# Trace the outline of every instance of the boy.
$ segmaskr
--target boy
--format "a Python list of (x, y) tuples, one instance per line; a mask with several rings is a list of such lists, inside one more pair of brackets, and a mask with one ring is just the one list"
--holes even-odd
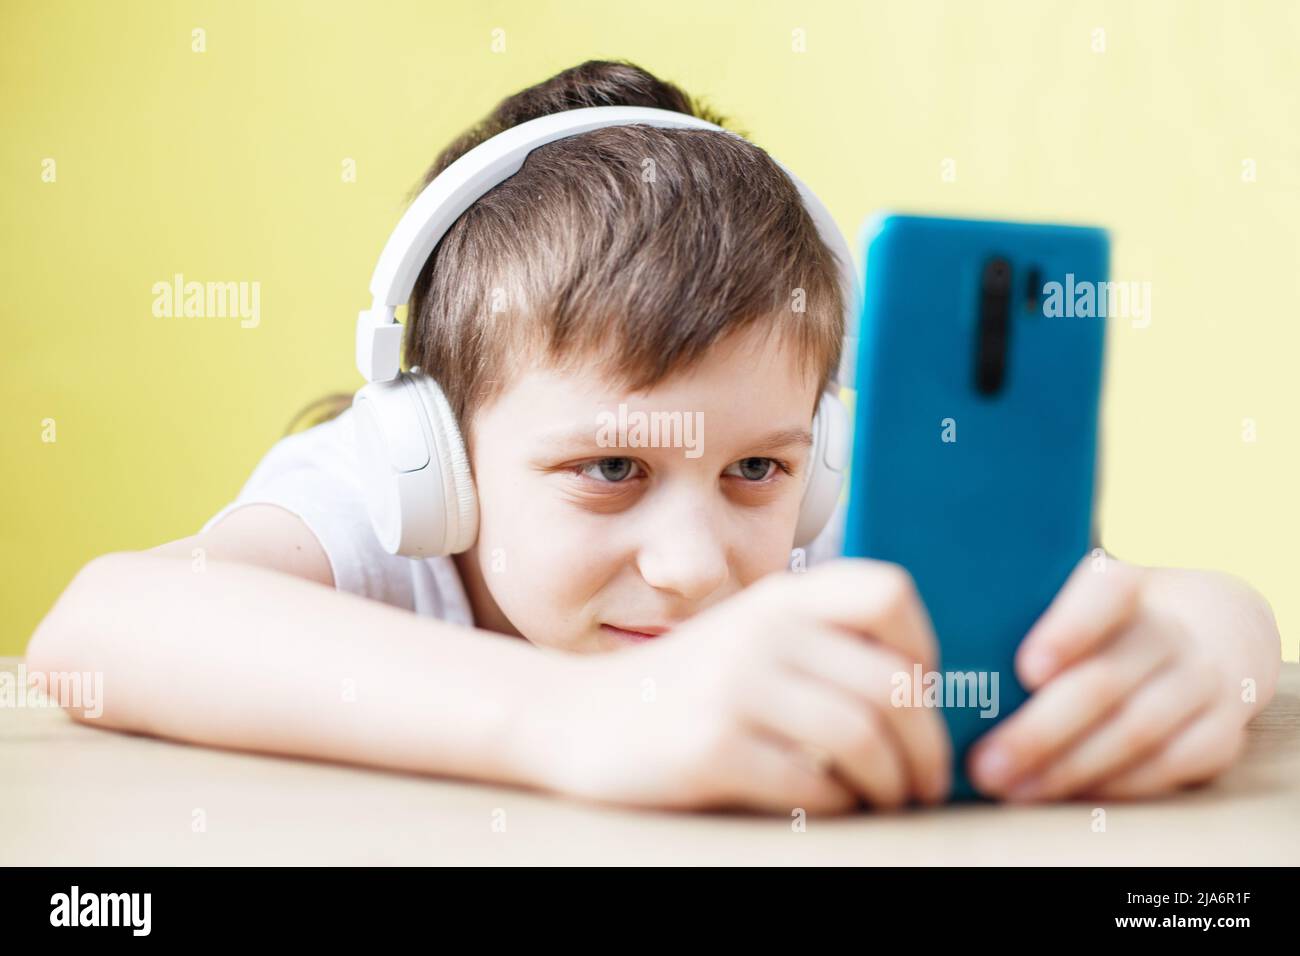
[[(589, 799), (645, 806), (828, 812), (944, 799), (950, 748), (937, 711), (891, 705), (892, 675), (938, 668), (936, 639), (906, 572), (881, 562), (830, 560), (804, 574), (785, 574), (808, 463), (808, 433), (816, 402), (838, 361), (844, 331), (833, 266), (787, 176), (756, 146), (717, 133), (622, 127), (592, 131), (536, 150), (518, 173), (482, 197), (456, 222), (427, 263), (410, 306), (405, 357), (440, 382), (466, 438), (479, 504), (479, 537), (465, 553), (419, 561), (387, 555), (378, 547), (361, 498), (351, 412), (281, 442), (264, 459), (237, 499), (195, 535), (147, 551), (98, 557), (80, 572), (35, 633), (27, 655), (33, 671), (102, 671), (106, 695), (98, 725), (190, 741), (519, 784)], [(1223, 575), (1086, 560), (1021, 645), (1018, 667), (1034, 698), (983, 740), (973, 755), (973, 780), (989, 794), (1016, 799), (1147, 796), (1211, 777), (1235, 759), (1246, 723), (1273, 695), (1280, 643), (1268, 606), (1251, 589)], [(628, 64), (587, 63), (513, 96), (437, 159), (426, 182), (480, 140), (524, 120), (561, 109), (615, 103), (699, 113), (681, 91)], [(623, 406), (635, 413), (698, 414), (707, 438), (696, 447), (609, 448), (601, 439), (603, 417)], [(812, 547), (814, 559), (836, 553), (835, 522)], [(793, 289), (807, 297), (806, 312), (787, 307)]]

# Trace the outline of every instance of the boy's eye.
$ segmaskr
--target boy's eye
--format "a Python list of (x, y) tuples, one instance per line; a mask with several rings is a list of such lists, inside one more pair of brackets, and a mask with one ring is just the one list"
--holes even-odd
[(749, 481), (763, 481), (773, 474), (778, 465), (774, 459), (763, 457), (751, 457), (742, 459), (730, 466), (724, 474), (731, 474)]
[(578, 466), (578, 472), (597, 481), (608, 483), (621, 483), (631, 477), (635, 477), (634, 471), (638, 466), (634, 459), (623, 457), (611, 457), (597, 460)]

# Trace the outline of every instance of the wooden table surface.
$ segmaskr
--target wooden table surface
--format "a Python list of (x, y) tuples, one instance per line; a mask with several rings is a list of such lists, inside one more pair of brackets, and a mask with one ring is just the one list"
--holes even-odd
[[(591, 805), (521, 790), (197, 747), (83, 726), (51, 706), (0, 707), (0, 865), (357, 864), (1118, 864), (1212, 865), (1300, 864), (1300, 664), (1285, 663), (1275, 700), (1249, 727), (1246, 751), (1234, 768), (1209, 786), (1155, 801), (1103, 804), (1105, 831), (1095, 829), (1096, 807), (1083, 803), (1020, 807), (984, 804), (808, 820), (802, 833), (786, 817), (632, 811)], [(0, 658), (0, 671), (19, 672), (20, 659)]]

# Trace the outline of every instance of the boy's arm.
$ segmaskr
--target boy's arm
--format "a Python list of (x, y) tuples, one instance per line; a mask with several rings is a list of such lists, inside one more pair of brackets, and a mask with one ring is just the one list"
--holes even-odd
[[(234, 511), (209, 533), (149, 552), (110, 554), (85, 566), (38, 628), (27, 650), (30, 671), (102, 673), (102, 703), (60, 701), (79, 721), (223, 747), (289, 754), (521, 785), (595, 801), (676, 809), (742, 807), (788, 814), (792, 806), (819, 813), (942, 799), (950, 757), (941, 721), (933, 709), (890, 707), (890, 675), (915, 665), (937, 666), (937, 651), (923, 608), (906, 572), (880, 562), (842, 561), (799, 575), (777, 575), (709, 609), (649, 645), (603, 655), (564, 655), (517, 639), (439, 622), (327, 587), (329, 563), (300, 520), (286, 513), (251, 505)], [(77, 689), (61, 680), (59, 694)]]
[[(98, 717), (71, 706), (71, 715), (89, 724), (239, 749), (293, 754), (534, 786), (522, 755), (511, 750), (519, 723), (560, 677), (566, 662), (522, 641), (430, 619), (320, 585), (330, 576), (314, 538), (296, 546), (225, 558), (221, 538), (208, 533), (149, 552), (112, 553), (91, 561), (75, 578), (39, 626), (28, 647), (28, 668), (35, 672), (94, 672), (102, 675), (102, 711)], [(285, 561), (299, 564), (288, 573), (265, 566)], [(193, 548), (208, 545), (202, 563), (192, 561)]]

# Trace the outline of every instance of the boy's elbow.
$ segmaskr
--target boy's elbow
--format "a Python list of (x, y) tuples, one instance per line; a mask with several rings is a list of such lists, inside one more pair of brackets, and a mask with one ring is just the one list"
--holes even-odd
[(122, 566), (132, 555), (127, 552), (114, 552), (95, 557), (79, 570), (40, 622), (29, 640), (24, 657), (28, 671), (45, 673), (82, 669), (90, 642), (94, 639), (93, 624), (97, 609), (102, 610), (105, 596), (122, 581)]

